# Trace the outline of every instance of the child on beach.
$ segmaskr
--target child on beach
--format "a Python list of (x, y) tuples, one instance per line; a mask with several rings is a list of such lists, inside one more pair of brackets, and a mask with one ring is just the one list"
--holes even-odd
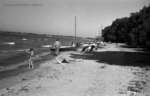
[(29, 66), (29, 69), (33, 69), (34, 68), (33, 59), (34, 54), (34, 50), (35, 49), (31, 48), (28, 50), (29, 56), (29, 64), (28, 62)]

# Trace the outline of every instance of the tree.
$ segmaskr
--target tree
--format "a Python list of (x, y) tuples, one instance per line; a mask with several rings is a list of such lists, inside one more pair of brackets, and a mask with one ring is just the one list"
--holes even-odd
[(114, 21), (113, 21), (111, 25), (106, 27), (102, 30), (103, 35), (101, 36), (103, 36), (105, 41), (118, 42), (125, 43), (132, 46), (139, 47), (145, 47), (150, 48), (150, 6), (146, 7), (145, 7), (138, 12), (132, 13), (131, 12), (130, 17), (127, 17), (119, 18)]

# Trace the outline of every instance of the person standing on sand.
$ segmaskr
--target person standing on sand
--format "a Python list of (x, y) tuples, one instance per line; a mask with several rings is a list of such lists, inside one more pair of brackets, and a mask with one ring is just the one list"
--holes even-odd
[(71, 46), (74, 47), (76, 46), (74, 42), (72, 40)]
[(34, 54), (34, 50), (35, 49), (31, 48), (27, 51), (29, 54), (29, 61), (28, 66), (29, 64), (29, 69), (33, 69), (34, 68), (33, 59)]
[(54, 47), (54, 51), (55, 53), (53, 54), (57, 56), (55, 59), (57, 62), (57, 63), (62, 64), (62, 61), (61, 61), (59, 56), (57, 55), (59, 55), (60, 51), (61, 44), (59, 40), (60, 39), (56, 39), (56, 42), (55, 40), (53, 47)]
[(60, 52), (61, 43), (58, 38), (54, 43), (55, 55), (57, 56)]

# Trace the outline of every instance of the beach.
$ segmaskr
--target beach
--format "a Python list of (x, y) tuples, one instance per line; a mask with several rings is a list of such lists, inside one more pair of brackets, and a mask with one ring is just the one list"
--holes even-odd
[[(150, 69), (147, 63), (148, 63), (147, 59), (149, 58), (149, 54), (140, 52), (138, 52), (134, 49), (128, 48), (122, 48), (114, 44), (108, 44), (103, 48), (101, 48), (91, 53), (81, 53), (78, 51), (66, 51), (61, 53), (58, 58), (64, 58), (69, 62), (60, 64), (54, 58), (41, 63), (38, 68), (34, 70), (30, 70), (26, 72), (18, 74), (18, 75), (5, 78), (0, 80), (1, 89), (0, 92), (0, 96), (149, 96), (150, 84)], [(140, 61), (142, 61), (144, 65), (140, 65)]]

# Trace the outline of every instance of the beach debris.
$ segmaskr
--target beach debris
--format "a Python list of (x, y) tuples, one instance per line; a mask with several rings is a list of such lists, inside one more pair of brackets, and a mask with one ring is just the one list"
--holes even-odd
[(102, 66), (98, 67), (102, 69), (106, 68), (106, 66), (104, 65)]
[(22, 78), (22, 81), (29, 80), (26, 78)]
[(23, 91), (28, 92), (29, 90), (28, 86), (27, 85), (22, 87), (21, 88), (19, 91)]
[(58, 64), (62, 64), (63, 66), (63, 63), (70, 63), (68, 62), (70, 61), (65, 58), (61, 58), (63, 57), (60, 58), (56, 58), (56, 60)]
[(137, 96), (137, 92), (131, 91), (127, 91), (127, 94), (125, 95), (130, 96)]
[(56, 60), (58, 64), (62, 64), (62, 62), (60, 60), (56, 59)]
[(7, 91), (11, 89), (10, 88), (6, 88)]
[[(15, 90), (10, 88), (6, 88), (7, 92), (7, 94), (10, 94), (15, 93)], [(5, 96), (5, 95), (4, 94), (4, 96)]]
[(36, 87), (36, 89), (41, 89), (43, 87), (39, 85), (39, 86)]
[(62, 63), (69, 63), (69, 61), (64, 58), (62, 61)]

